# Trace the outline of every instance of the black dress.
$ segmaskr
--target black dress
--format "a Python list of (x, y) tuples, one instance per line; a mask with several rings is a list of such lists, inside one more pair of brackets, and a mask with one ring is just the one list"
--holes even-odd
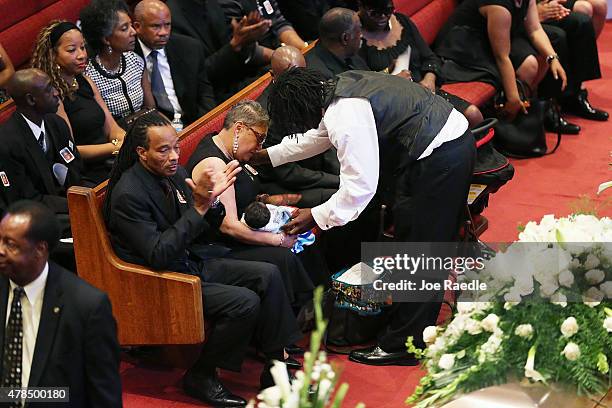
[(447, 83), (460, 82), (480, 81), (487, 82), (497, 87), (501, 87), (501, 76), (497, 67), (488, 37), (487, 24), (486, 18), (480, 14), (479, 8), (488, 5), (498, 5), (507, 9), (512, 14), (510, 60), (516, 70), (529, 55), (538, 56), (537, 52), (529, 41), (524, 25), (530, 0), (464, 0), (455, 10), (438, 35), (435, 44), (435, 51), (443, 60), (442, 75)]
[[(104, 132), (105, 116), (104, 112), (97, 102), (94, 98), (94, 93), (89, 83), (83, 75), (78, 75), (76, 78), (79, 88), (75, 93), (70, 96), (64, 98), (63, 102), (65, 111), (69, 119), (76, 145), (91, 145), (108, 143), (108, 139)], [(82, 173), (82, 177), (88, 181), (96, 185), (107, 179), (110, 169), (110, 165), (109, 158), (90, 159), (84, 162), (84, 167)]]
[[(290, 303), (296, 308), (311, 298), (314, 286), (310, 277), (299, 258), (287, 248), (249, 245), (237, 241), (231, 237), (222, 234), (221, 240), (233, 250), (227, 257), (236, 259), (267, 262), (276, 265), (280, 271)], [(255, 200), (256, 196), (259, 192), (259, 183), (256, 175), (252, 174), (246, 167), (242, 166), (243, 170), (237, 175), (234, 186), (238, 219), (241, 218), (246, 206)], [(230, 161), (214, 142), (211, 134), (207, 135), (200, 142), (190, 158), (186, 167), (187, 172), (191, 174), (198, 163), (207, 157), (218, 157), (226, 163)]]
[(402, 27), (402, 33), (400, 38), (394, 46), (383, 49), (367, 44), (367, 41), (363, 41), (360, 51), (360, 55), (366, 62), (371, 70), (378, 71), (383, 71), (389, 68), (394, 64), (398, 57), (404, 53), (410, 45), (411, 49), (409, 65), (412, 78), (415, 82), (420, 82), (426, 73), (430, 72), (436, 75), (436, 93), (445, 99), (450, 103), (460, 112), (464, 112), (470, 105), (468, 101), (446, 92), (438, 88), (445, 82), (441, 72), (442, 63), (438, 57), (427, 44), (419, 32), (415, 24), (405, 15), (401, 13), (394, 13), (395, 17)]

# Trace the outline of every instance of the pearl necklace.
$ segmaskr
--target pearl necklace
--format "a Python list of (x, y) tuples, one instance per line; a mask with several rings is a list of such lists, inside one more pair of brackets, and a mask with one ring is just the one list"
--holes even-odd
[(120, 61), (118, 66), (116, 69), (112, 70), (106, 68), (103, 64), (98, 54), (97, 56), (96, 54), (95, 59), (96, 61), (99, 66), (106, 74), (110, 75), (114, 75), (118, 74), (121, 69), (121, 61)]

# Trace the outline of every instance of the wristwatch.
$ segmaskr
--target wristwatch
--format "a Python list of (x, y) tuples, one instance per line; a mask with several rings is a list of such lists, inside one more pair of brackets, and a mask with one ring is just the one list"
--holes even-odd
[(119, 139), (116, 138), (111, 140), (111, 144), (113, 144), (115, 148), (115, 149), (112, 153), (113, 155), (117, 155), (119, 152), (119, 147), (118, 149), (119, 143)]
[(221, 205), (221, 201), (220, 201), (219, 197), (216, 197), (214, 201), (211, 205), (210, 208), (217, 208)]
[(553, 60), (557, 59), (558, 60), (559, 58), (557, 54), (551, 54), (546, 57), (546, 61), (549, 66), (553, 61)]

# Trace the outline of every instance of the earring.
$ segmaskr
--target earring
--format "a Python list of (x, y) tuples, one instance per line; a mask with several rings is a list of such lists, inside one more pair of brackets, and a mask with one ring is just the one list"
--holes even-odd
[(233, 144), (232, 149), (233, 156), (235, 156), (238, 150), (238, 136), (237, 132), (234, 132)]
[(109, 44), (108, 47), (108, 51), (109, 55), (113, 53), (113, 50), (111, 46)]

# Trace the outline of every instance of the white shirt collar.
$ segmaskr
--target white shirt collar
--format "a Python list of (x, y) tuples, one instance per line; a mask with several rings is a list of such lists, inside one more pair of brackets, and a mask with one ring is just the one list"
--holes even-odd
[[(144, 59), (147, 60), (149, 55), (153, 50), (146, 45), (139, 39), (137, 40), (140, 44), (143, 54)], [(165, 57), (165, 46), (164, 48), (159, 49), (155, 50), (161, 55)]]
[[(36, 279), (23, 287), (26, 295), (30, 304), (35, 304), (38, 300), (42, 294), (47, 281), (49, 266), (48, 262), (46, 262), (42, 272)], [(9, 279), (11, 291), (12, 291), (19, 286)]]
[(45, 132), (45, 124), (44, 119), (40, 127), (28, 119), (25, 115), (21, 114), (32, 131), (37, 141), (41, 133), (41, 132)]

